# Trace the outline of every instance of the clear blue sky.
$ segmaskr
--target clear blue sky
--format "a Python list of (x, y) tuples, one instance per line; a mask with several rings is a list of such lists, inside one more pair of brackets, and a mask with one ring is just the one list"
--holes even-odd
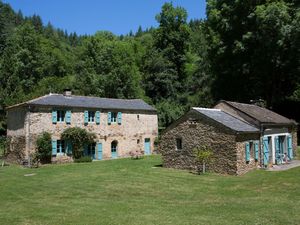
[[(117, 34), (127, 34), (131, 30), (135, 32), (140, 24), (144, 28), (152, 26), (156, 27), (158, 25), (155, 19), (155, 15), (159, 13), (164, 2), (171, 2), (167, 0), (3, 0), (3, 2), (9, 3), (15, 11), (21, 10), (26, 17), (35, 14), (40, 15), (45, 25), (49, 20), (56, 28), (60, 28), (69, 32), (74, 32), (75, 30), (77, 34), (93, 34), (97, 31), (102, 30), (107, 30)], [(205, 18), (205, 0), (173, 0), (174, 5), (183, 7), (188, 11), (189, 19), (200, 18)]]

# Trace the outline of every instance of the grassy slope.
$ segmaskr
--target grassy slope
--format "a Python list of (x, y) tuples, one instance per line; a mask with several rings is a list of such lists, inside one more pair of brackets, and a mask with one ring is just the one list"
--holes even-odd
[[(161, 163), (159, 156), (153, 156), (140, 160), (123, 159), (117, 160), (96, 162), (83, 164), (51, 165), (36, 169), (26, 169), (15, 166), (0, 168), (0, 224), (140, 224), (242, 224), (299, 224), (300, 218), (300, 181), (299, 177), (300, 168), (279, 172), (254, 171), (239, 177), (210, 174), (203, 176), (194, 175), (185, 171), (181, 171), (157, 167), (151, 168)], [(27, 173), (35, 173), (35, 176), (25, 177)]]

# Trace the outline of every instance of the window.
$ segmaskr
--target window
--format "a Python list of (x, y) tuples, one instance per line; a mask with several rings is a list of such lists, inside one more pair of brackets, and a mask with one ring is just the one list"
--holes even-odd
[(57, 154), (61, 154), (65, 153), (65, 141), (63, 140), (57, 140)]
[(176, 141), (176, 150), (182, 150), (182, 139), (181, 138), (177, 138)]
[(117, 149), (117, 141), (113, 141), (111, 144), (111, 151), (112, 153), (116, 153)]
[(91, 143), (93, 144), (89, 144), (87, 150), (87, 154), (90, 156), (94, 156), (95, 155), (96, 143)]
[(93, 111), (88, 111), (88, 122), (95, 122), (95, 112)]
[(66, 112), (62, 110), (58, 110), (57, 113), (57, 121), (60, 122), (64, 122), (65, 120), (65, 116)]
[(140, 118), (139, 114), (138, 116), (137, 114), (137, 120), (141, 119)]
[(111, 123), (116, 123), (117, 121), (117, 113), (115, 112), (111, 112)]

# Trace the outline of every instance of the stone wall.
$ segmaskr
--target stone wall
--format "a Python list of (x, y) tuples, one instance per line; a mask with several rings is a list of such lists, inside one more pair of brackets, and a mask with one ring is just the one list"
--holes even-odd
[[(160, 142), (159, 150), (162, 155), (164, 167), (193, 170), (197, 169), (197, 164), (194, 156), (193, 149), (197, 147), (205, 146), (213, 151), (213, 161), (208, 166), (208, 170), (224, 174), (238, 175), (243, 174), (253, 169), (258, 167), (259, 160), (255, 161), (254, 158), (254, 150), (251, 151), (251, 159), (249, 163), (245, 161), (245, 144), (250, 141), (259, 140), (259, 134), (244, 134), (246, 133), (237, 134), (231, 130), (198, 114), (191, 111), (172, 125), (162, 135)], [(176, 150), (176, 138), (182, 138), (182, 150)]]
[[(259, 153), (258, 160), (255, 160), (255, 152), (253, 142), (255, 141), (259, 141), (260, 137), (260, 134), (249, 134), (245, 133), (243, 134), (239, 134), (236, 139), (237, 159), (237, 175), (240, 175), (244, 174), (249, 171), (260, 167), (260, 155)], [(248, 142), (250, 142), (250, 161), (246, 163), (246, 150), (245, 150), (247, 141)]]
[[(163, 166), (181, 169), (195, 170), (197, 166), (193, 152), (193, 148), (206, 146), (212, 150), (214, 155), (213, 161), (208, 165), (208, 169), (217, 173), (232, 174), (237, 174), (237, 160), (235, 135), (227, 128), (212, 122), (205, 118), (199, 117), (197, 113), (190, 112), (177, 122), (177, 124), (164, 132), (161, 137), (159, 150), (162, 155), (163, 162)], [(182, 138), (182, 150), (176, 150), (176, 138)]]
[(8, 136), (7, 139), (7, 151), (5, 156), (7, 161), (11, 163), (17, 163), (21, 164), (24, 159), (26, 154), (25, 148), (25, 144), (26, 140), (25, 141), (25, 136)]
[[(96, 134), (96, 143), (102, 143), (103, 159), (107, 159), (111, 158), (111, 142), (116, 140), (118, 144), (117, 152), (119, 157), (125, 157), (129, 156), (129, 152), (138, 150), (143, 152), (144, 148), (144, 142), (145, 138), (150, 138), (151, 146), (151, 153), (154, 149), (154, 141), (158, 134), (158, 125), (157, 116), (155, 113), (143, 112), (136, 112), (121, 110), (122, 114), (122, 125), (115, 123), (109, 125), (107, 121), (107, 114), (108, 110), (102, 110), (100, 114), (100, 126), (95, 123), (84, 124), (84, 112), (86, 109), (66, 109), (72, 111), (71, 120), (71, 124), (67, 124), (64, 122), (58, 122), (55, 124), (52, 123), (52, 108), (33, 108), (30, 114), (30, 135), (34, 137), (31, 141), (31, 150), (35, 148), (35, 140), (37, 135), (45, 131), (50, 133), (53, 139), (59, 140), (62, 132), (67, 128), (72, 127), (80, 127)], [(96, 149), (96, 158), (98, 153)], [(96, 112), (96, 109), (92, 110)]]
[(297, 129), (295, 128), (291, 130), (292, 138), (292, 143), (294, 158), (296, 158), (297, 152), (297, 146), (298, 148), (297, 143), (298, 143), (297, 140)]

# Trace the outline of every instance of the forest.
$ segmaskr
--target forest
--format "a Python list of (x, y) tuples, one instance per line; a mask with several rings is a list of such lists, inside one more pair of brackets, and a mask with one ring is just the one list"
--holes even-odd
[(201, 20), (188, 20), (188, 14), (184, 8), (175, 6), (171, 3), (165, 3), (155, 17), (158, 23), (158, 27), (138, 27), (137, 32), (130, 31), (125, 35), (116, 35), (108, 31), (99, 31), (92, 35), (79, 35), (54, 27), (50, 22), (45, 25), (39, 15), (23, 16), (21, 11), (15, 12), (10, 6), (0, 0), (0, 135), (4, 135), (6, 130), (5, 107), (50, 93), (61, 93), (65, 88), (69, 88), (77, 95), (88, 95), (113, 98), (141, 98), (158, 109), (160, 129), (163, 129), (193, 106), (210, 107), (222, 99), (247, 103), (258, 102), (268, 108), (300, 122), (300, 19), (299, 0), (207, 0), (206, 18)]

